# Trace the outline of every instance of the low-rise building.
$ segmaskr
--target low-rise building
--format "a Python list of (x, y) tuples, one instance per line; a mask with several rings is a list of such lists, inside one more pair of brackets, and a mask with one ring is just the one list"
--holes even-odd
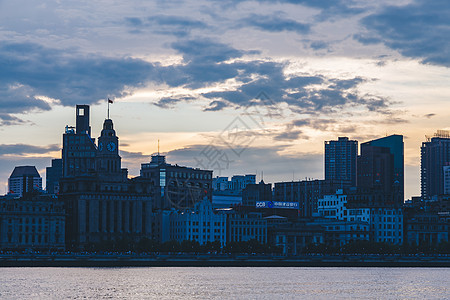
[(234, 211), (228, 214), (227, 225), (227, 242), (237, 242), (253, 240), (254, 239), (264, 244), (267, 243), (267, 220), (262, 217), (264, 216), (260, 213), (250, 212), (249, 213), (243, 212), (238, 212)]
[(0, 197), (0, 249), (21, 250), (29, 249), (30, 250), (65, 250), (65, 213), (63, 203), (56, 197), (36, 193), (36, 194), (23, 197), (6, 196)]
[(226, 223), (226, 214), (215, 214), (211, 203), (207, 198), (195, 204), (194, 208), (185, 210), (181, 212), (173, 211), (170, 217), (170, 232), (171, 240), (176, 240), (180, 242), (184, 240), (190, 240), (199, 242), (202, 245), (210, 242), (219, 241), (222, 246), (225, 246), (226, 242), (226, 232), (227, 228)]

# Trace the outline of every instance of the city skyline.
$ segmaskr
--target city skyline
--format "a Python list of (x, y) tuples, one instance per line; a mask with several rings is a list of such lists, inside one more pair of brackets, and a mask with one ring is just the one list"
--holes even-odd
[[(180, 1), (151, 3), (136, 1), (123, 5), (118, 2), (112, 4), (48, 1), (30, 4), (0, 1), (0, 94), (1, 98), (0, 115), (0, 185), (7, 186), (7, 179), (17, 165), (35, 165), (43, 178), (52, 158), (61, 158), (62, 135), (66, 125), (75, 125), (73, 114), (75, 104), (91, 104), (92, 137), (98, 138), (106, 114), (107, 98), (114, 99), (109, 111), (119, 138), (124, 167), (128, 167), (132, 176), (138, 176), (140, 164), (150, 162), (150, 155), (157, 152), (159, 139), (161, 153), (167, 155), (168, 162), (202, 168), (205, 150), (212, 144), (229, 157), (228, 165), (220, 172), (212, 167), (215, 176), (230, 176), (234, 174), (263, 174), (266, 183), (324, 177), (324, 141), (346, 136), (361, 143), (393, 134), (405, 135), (405, 198), (420, 194), (420, 147), (425, 138), (440, 129), (447, 129), (449, 78), (448, 42), (444, 39), (450, 6), (446, 2), (402, 1), (393, 6), (387, 1), (343, 1), (327, 2), (287, 1)], [(239, 140), (239, 148), (229, 142)]]

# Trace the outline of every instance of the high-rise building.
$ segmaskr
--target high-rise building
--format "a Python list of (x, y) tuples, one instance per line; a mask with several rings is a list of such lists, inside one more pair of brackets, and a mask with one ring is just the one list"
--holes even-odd
[(386, 137), (374, 140), (361, 144), (361, 152), (358, 158), (358, 172), (357, 184), (359, 188), (368, 189), (377, 189), (382, 191), (386, 195), (395, 193), (398, 197), (399, 201), (403, 202), (404, 198), (404, 148), (402, 135), (392, 135)]
[(33, 191), (38, 190), (38, 191), (42, 190), (42, 179), (37, 170), (35, 166), (18, 166), (14, 168), (14, 169), (8, 180), (9, 194), (17, 195), (18, 197), (22, 197), (24, 193), (32, 192)]
[(358, 141), (354, 140), (349, 140), (348, 137), (339, 137), (337, 141), (333, 140), (329, 141), (325, 141), (325, 180), (339, 182), (341, 182), (342, 186), (348, 186), (355, 187), (357, 178), (357, 163), (358, 145)]
[(423, 199), (428, 199), (435, 196), (444, 194), (444, 177), (444, 167), (450, 163), (450, 132), (441, 130), (438, 130), (433, 137), (427, 137), (427, 141), (422, 143), (421, 150), (421, 195)]

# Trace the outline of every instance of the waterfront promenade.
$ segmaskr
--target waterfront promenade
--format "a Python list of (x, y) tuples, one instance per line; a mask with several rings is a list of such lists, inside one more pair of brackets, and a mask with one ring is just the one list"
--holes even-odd
[(62, 254), (0, 254), (0, 267), (131, 267), (135, 266), (150, 267), (450, 267), (450, 256), (434, 255), (425, 256), (421, 255), (408, 256), (398, 255), (322, 255), (288, 256), (249, 255), (205, 254), (160, 254), (156, 255), (150, 254), (110, 254), (74, 253)]

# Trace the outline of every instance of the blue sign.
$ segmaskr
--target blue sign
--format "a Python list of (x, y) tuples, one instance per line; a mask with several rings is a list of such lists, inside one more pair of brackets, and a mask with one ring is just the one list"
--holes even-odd
[(298, 202), (290, 202), (270, 201), (257, 201), (256, 204), (256, 208), (273, 208), (292, 209), (299, 209), (299, 205)]

